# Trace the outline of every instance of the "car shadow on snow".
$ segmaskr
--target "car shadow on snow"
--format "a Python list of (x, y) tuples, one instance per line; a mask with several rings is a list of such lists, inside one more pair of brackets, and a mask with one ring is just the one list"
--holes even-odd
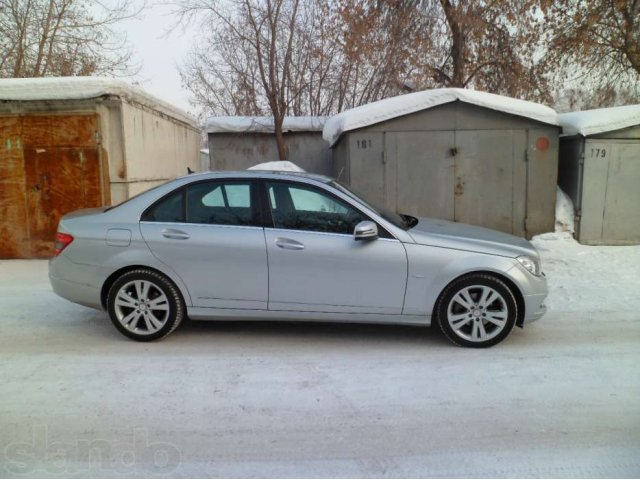
[[(381, 324), (326, 322), (278, 321), (232, 321), (228, 320), (198, 321), (189, 319), (183, 322), (181, 326), (169, 336), (152, 343), (176, 346), (181, 345), (188, 349), (192, 346), (203, 345), (213, 346), (240, 345), (247, 348), (282, 344), (303, 346), (311, 344), (319, 346), (323, 344), (348, 348), (352, 346), (391, 345), (408, 347), (457, 348), (443, 336), (437, 327)], [(84, 310), (74, 315), (68, 315), (65, 322), (56, 323), (56, 335), (64, 338), (81, 335), (87, 344), (104, 344), (104, 340), (114, 341), (119, 344), (138, 344), (119, 333), (113, 326), (105, 312), (93, 312), (89, 315)], [(515, 327), (509, 337), (497, 347), (524, 349), (550, 341), (544, 334), (545, 330), (534, 324), (523, 329)], [(69, 325), (69, 330), (64, 329), (63, 325)]]
[(370, 343), (399, 343), (407, 345), (448, 345), (449, 343), (436, 328), (417, 326), (353, 323), (323, 322), (269, 321), (202, 321), (188, 320), (166, 340), (197, 342), (231, 339), (250, 342), (275, 339), (279, 341), (298, 342), (331, 343), (342, 342), (349, 344), (365, 342)]

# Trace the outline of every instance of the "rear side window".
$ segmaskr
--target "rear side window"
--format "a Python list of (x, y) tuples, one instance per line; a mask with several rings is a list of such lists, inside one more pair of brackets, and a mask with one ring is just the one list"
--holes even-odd
[(157, 202), (154, 206), (145, 212), (142, 218), (143, 221), (158, 222), (183, 222), (183, 206), (184, 198), (182, 188), (178, 191), (173, 193)]
[(216, 181), (200, 183), (187, 187), (186, 222), (191, 223), (223, 225), (251, 226), (255, 224), (251, 198), (251, 182), (242, 181), (224, 182)]

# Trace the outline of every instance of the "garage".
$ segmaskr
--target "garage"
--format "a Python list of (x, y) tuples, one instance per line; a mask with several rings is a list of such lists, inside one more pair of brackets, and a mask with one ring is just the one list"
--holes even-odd
[(199, 149), (200, 133), (194, 119), (178, 109), (124, 82), (110, 79), (74, 77), (68, 78), (12, 79), (0, 80), (0, 258), (34, 258), (50, 256), (53, 252), (53, 242), (59, 218), (66, 213), (81, 208), (96, 207), (122, 202), (131, 196), (176, 176), (186, 174), (188, 168), (200, 170)]
[(592, 245), (617, 245), (640, 244), (640, 127), (640, 105), (626, 106), (567, 113), (558, 115), (564, 131), (560, 141), (559, 173), (558, 184), (573, 200), (576, 216), (575, 234), (579, 242)]
[(330, 118), (325, 125), (323, 136), (331, 144), (333, 160), (333, 175), (374, 201), (392, 210), (412, 215), (431, 217), (483, 226), (526, 237), (553, 230), (556, 192), (558, 139), (560, 130), (555, 110), (542, 105), (492, 94), (461, 89), (435, 89), (386, 99), (349, 110)]
[[(260, 163), (280, 160), (274, 133), (274, 122), (273, 117), (226, 116), (210, 117), (206, 122), (211, 170), (243, 170)], [(283, 122), (283, 132), (288, 159), (308, 172), (331, 175), (331, 155), (327, 144), (321, 136), (326, 117), (310, 116), (287, 116)]]

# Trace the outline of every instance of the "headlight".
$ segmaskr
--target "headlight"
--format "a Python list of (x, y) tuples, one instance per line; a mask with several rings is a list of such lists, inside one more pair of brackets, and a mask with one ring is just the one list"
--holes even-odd
[(540, 263), (539, 259), (529, 256), (521, 256), (516, 258), (522, 266), (532, 274), (536, 276), (541, 276), (541, 270)]

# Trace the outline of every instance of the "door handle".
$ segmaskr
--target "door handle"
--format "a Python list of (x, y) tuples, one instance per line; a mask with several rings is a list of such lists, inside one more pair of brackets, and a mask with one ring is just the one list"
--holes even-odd
[(292, 239), (280, 237), (275, 239), (275, 244), (279, 247), (284, 249), (297, 250), (302, 250), (306, 247), (301, 243)]
[(174, 239), (185, 240), (190, 238), (189, 234), (183, 231), (174, 229), (163, 229), (161, 232), (162, 236), (169, 239)]

